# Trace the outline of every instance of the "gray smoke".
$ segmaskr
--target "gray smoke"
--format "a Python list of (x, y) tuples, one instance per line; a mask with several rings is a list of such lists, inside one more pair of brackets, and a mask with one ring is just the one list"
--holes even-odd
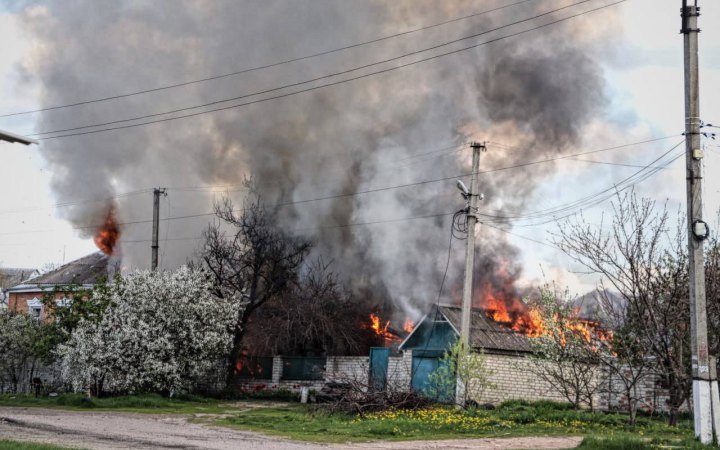
[[(196, 117), (104, 133), (45, 141), (41, 148), (53, 171), (52, 184), (59, 201), (97, 200), (61, 210), (76, 227), (102, 223), (111, 204), (105, 199), (119, 193), (155, 187), (170, 187), (161, 212), (161, 218), (210, 212), (214, 196), (228, 195), (240, 201), (242, 180), (252, 175), (268, 205), (444, 177), (469, 172), (469, 151), (407, 159), (412, 155), (477, 138), (504, 142), (521, 149), (493, 148), (482, 157), (483, 168), (500, 167), (556, 154), (579, 142), (584, 127), (604, 111), (603, 77), (597, 60), (603, 33), (584, 39), (585, 27), (601, 14), (395, 71), (286, 98)], [(235, 71), (359, 42), (499, 6), (499, 1), (438, 2), (433, 0), (350, 2), (329, 0), (281, 1), (124, 1), (70, 0), (32, 4), (25, 9), (25, 23), (38, 45), (28, 60), (28, 76), (43, 85), (42, 104), (51, 106)], [(464, 206), (451, 181), (279, 207), (276, 214), (281, 226), (317, 240), (317, 251), (351, 282), (356, 292), (378, 304), (389, 302), (412, 314), (435, 299), (444, 267), (450, 227), (450, 217), (352, 227), (345, 224), (452, 212)], [(37, 123), (37, 130), (52, 130), (143, 115), (210, 102), (312, 78), (438, 44), (567, 4), (539, 1), (402, 37), (313, 59), (200, 84), (42, 114)], [(552, 164), (482, 175), (484, 207), (499, 214), (524, 212), (537, 183), (553, 172)], [(162, 267), (171, 268), (191, 258), (210, 216), (161, 222)], [(478, 272), (481, 282), (506, 283), (500, 272), (518, 276), (517, 249), (510, 247), (504, 234), (484, 228), (479, 244)], [(149, 265), (149, 222), (124, 226), (122, 249), (125, 267)], [(116, 199), (121, 222), (143, 221), (151, 217), (151, 193), (145, 192)], [(463, 246), (455, 243), (446, 296), (456, 288)], [(467, 42), (478, 42), (531, 26), (525, 25)], [(197, 186), (233, 186), (214, 193)], [(501, 264), (516, 268), (510, 271), (499, 270)]]

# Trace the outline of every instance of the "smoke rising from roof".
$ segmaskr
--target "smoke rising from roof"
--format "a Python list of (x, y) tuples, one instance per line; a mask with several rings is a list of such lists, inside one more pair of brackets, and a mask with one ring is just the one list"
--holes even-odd
[[(470, 150), (437, 157), (402, 160), (408, 156), (472, 139), (502, 141), (522, 150), (493, 148), (482, 156), (482, 167), (495, 167), (548, 157), (578, 143), (584, 127), (602, 114), (605, 103), (603, 75), (598, 60), (607, 31), (601, 25), (610, 10), (472, 50), (364, 79), (280, 99), (186, 119), (104, 133), (45, 141), (41, 148), (52, 169), (52, 184), (59, 201), (97, 200), (61, 210), (76, 227), (102, 223), (112, 203), (105, 199), (118, 193), (161, 186), (170, 188), (160, 218), (210, 212), (214, 193), (195, 186), (240, 184), (251, 174), (268, 205), (468, 173)], [(355, 43), (507, 4), (499, 1), (440, 2), (425, 0), (338, 2), (333, 0), (240, 2), (234, 1), (123, 1), (73, 0), (32, 4), (25, 9), (25, 22), (36, 43), (27, 61), (27, 74), (43, 84), (42, 106), (51, 106), (235, 71)], [(451, 217), (344, 228), (344, 224), (452, 212), (464, 206), (451, 181), (276, 208), (279, 225), (317, 239), (317, 250), (350, 280), (356, 292), (400, 305), (411, 314), (435, 299), (445, 261)], [(568, 1), (537, 1), (418, 33), (312, 59), (175, 89), (41, 114), (38, 130), (56, 129), (126, 118), (234, 97), (343, 70), (424, 48), (566, 5)], [(481, 175), (486, 208), (508, 213), (524, 211), (537, 183), (553, 172), (552, 164)], [(161, 266), (169, 268), (187, 261), (199, 244), (198, 238), (212, 216), (161, 222)], [(503, 234), (484, 228), (479, 240), (478, 283), (494, 275), (499, 262), (514, 266), (519, 250), (509, 246)], [(126, 224), (122, 234), (124, 265), (146, 267), (150, 260), (150, 234), (150, 223)], [(116, 199), (120, 223), (151, 219), (151, 192)], [(456, 242), (449, 280), (457, 279), (463, 252)], [(531, 26), (526, 25), (469, 41), (478, 42)], [(226, 194), (238, 199), (244, 192), (231, 187)], [(518, 268), (501, 272), (520, 275)]]

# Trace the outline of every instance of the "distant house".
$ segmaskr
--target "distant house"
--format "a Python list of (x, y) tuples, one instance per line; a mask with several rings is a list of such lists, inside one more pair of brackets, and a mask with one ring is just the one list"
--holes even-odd
[(37, 275), (38, 273), (37, 269), (23, 268), (0, 268), (0, 308), (7, 308), (8, 295), (7, 290), (10, 288), (20, 284), (24, 281)]
[(92, 288), (96, 283), (111, 278), (118, 269), (117, 262), (101, 252), (96, 252), (61, 266), (49, 272), (24, 281), (12, 287), (7, 290), (7, 306), (10, 310), (27, 313), (39, 319), (45, 316), (42, 300), (44, 296), (49, 293), (55, 295), (55, 301), (59, 304), (65, 301), (64, 294), (56, 291), (71, 287), (86, 288)]

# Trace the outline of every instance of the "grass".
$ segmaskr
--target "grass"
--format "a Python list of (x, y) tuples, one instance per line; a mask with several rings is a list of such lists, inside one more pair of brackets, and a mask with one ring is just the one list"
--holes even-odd
[(333, 442), (387, 440), (438, 439), (472, 437), (499, 437), (561, 435), (573, 435), (585, 437), (582, 449), (652, 449), (667, 446), (698, 449), (707, 448), (694, 441), (692, 430), (687, 420), (678, 428), (668, 427), (662, 419), (641, 417), (635, 427), (626, 426), (626, 417), (620, 414), (593, 413), (586, 411), (573, 411), (568, 405), (551, 402), (535, 402), (510, 401), (503, 404), (495, 410), (477, 410), (463, 411), (445, 407), (434, 407), (418, 411), (387, 411), (369, 414), (363, 417), (327, 413), (320, 409), (295, 405), (277, 408), (260, 408), (238, 412), (215, 422), (221, 425), (257, 431), (297, 440), (317, 442)]
[(0, 440), (0, 450), (66, 450), (68, 447), (61, 447), (53, 445), (43, 444), (39, 444), (6, 440)]
[(228, 411), (229, 405), (225, 402), (215, 399), (193, 396), (181, 396), (169, 398), (154, 394), (146, 394), (99, 398), (89, 398), (81, 394), (62, 394), (55, 397), (35, 397), (31, 395), (19, 394), (1, 394), (0, 399), (0, 406), (39, 407), (75, 410), (119, 411), (124, 412), (153, 413), (181, 413), (185, 414), (202, 413), (222, 413)]
[[(417, 411), (392, 410), (367, 414), (363, 417), (341, 414), (332, 414), (320, 408), (293, 403), (280, 406), (276, 403), (255, 401), (255, 407), (248, 408), (247, 401), (240, 404), (203, 397), (185, 396), (170, 398), (149, 394), (90, 399), (81, 394), (64, 394), (54, 397), (39, 397), (16, 394), (2, 394), (0, 398), (0, 406), (42, 407), (63, 409), (151, 413), (171, 413), (195, 415), (195, 420), (234, 428), (251, 430), (302, 441), (334, 443), (382, 440), (396, 441), (400, 440), (559, 435), (572, 435), (585, 437), (580, 448), (586, 450), (645, 450), (663, 448), (708, 449), (694, 440), (691, 421), (685, 418), (677, 428), (667, 426), (664, 418), (640, 416), (635, 427), (626, 425), (627, 417), (621, 414), (572, 410), (567, 404), (545, 401), (536, 402), (510, 401), (504, 403), (494, 410), (471, 410), (465, 411), (439, 406)], [(0, 441), (0, 449), (54, 450), (58, 447)]]

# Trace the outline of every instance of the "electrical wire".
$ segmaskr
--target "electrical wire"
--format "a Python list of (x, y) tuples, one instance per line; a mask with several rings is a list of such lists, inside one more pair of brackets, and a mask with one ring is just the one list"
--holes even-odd
[(126, 119), (118, 120), (95, 124), (36, 133), (28, 133), (29, 136), (39, 136), (47, 134), (62, 133), (54, 136), (40, 137), (36, 140), (46, 140), (100, 133), (110, 131), (124, 129), (187, 118), (264, 102), (287, 97), (345, 83), (396, 70), (465, 51), (512, 37), (524, 34), (622, 3), (629, 0), (620, 0), (562, 18), (531, 28), (465, 47), (380, 70), (341, 80), (269, 97), (228, 106), (166, 118), (152, 120), (136, 124), (122, 125), (95, 130), (66, 133), (67, 132), (145, 119), (232, 101), (305, 84), (315, 81), (340, 75), (376, 65), (403, 58), (415, 54), (488, 33), (557, 12), (557, 11), (581, 4), (593, 0), (581, 0), (580, 2), (515, 22), (471, 36), (437, 46), (417, 51), (386, 60), (331, 74), (308, 80), (237, 97), (230, 99), (226, 99), (199, 105)]
[[(386, 191), (402, 188), (412, 187), (467, 177), (471, 173), (465, 173), (452, 176), (384, 187), (333, 195), (280, 203), (268, 206), (273, 208), (333, 199), (351, 197), (353, 196)], [(637, 145), (667, 139), (678, 135), (646, 140), (634, 143), (583, 152), (524, 163), (517, 164), (478, 172), (480, 174), (488, 173), (529, 166), (529, 165), (549, 162), (569, 157), (614, 150), (621, 148), (625, 148), (632, 145)], [(201, 217), (212, 216), (216, 214), (213, 212), (212, 212), (169, 217), (161, 220), (178, 220)], [(117, 224), (123, 226), (145, 223), (152, 223), (152, 218), (146, 220), (127, 221)], [(86, 225), (82, 226), (74, 227), (75, 230), (96, 229), (102, 225)], [(498, 219), (509, 219), (514, 217), (493, 216), (486, 213), (484, 217)], [(7, 234), (17, 234), (43, 232), (41, 229), (36, 231), (8, 233), (0, 233), (0, 235)]]
[(90, 100), (26, 111), (2, 114), (0, 118), (29, 114), (101, 102), (123, 98), (165, 90), (235, 76), (242, 74), (279, 66), (355, 48), (422, 31), (448, 24), (476, 17), (530, 2), (535, 0), (522, 0), (517, 2), (459, 17), (433, 24), (378, 38), (333, 49), (264, 65), (239, 70), (225, 74), (215, 75), (199, 79), (162, 86), (123, 94), (119, 94)]
[[(520, 215), (494, 215), (480, 212), (479, 214), (490, 219), (509, 220), (540, 218), (566, 211), (566, 210), (581, 207), (588, 202), (594, 200), (611, 191), (617, 191), (620, 186), (629, 183), (627, 187), (622, 188), (623, 190), (644, 180), (677, 159), (677, 157), (660, 167), (653, 169), (645, 175), (640, 176), (637, 182), (632, 181), (646, 170), (661, 160), (673, 151), (685, 141), (681, 141), (672, 147), (650, 163), (628, 177), (608, 188), (564, 205), (547, 209), (535, 211)], [(615, 195), (612, 192), (610, 196)]]

